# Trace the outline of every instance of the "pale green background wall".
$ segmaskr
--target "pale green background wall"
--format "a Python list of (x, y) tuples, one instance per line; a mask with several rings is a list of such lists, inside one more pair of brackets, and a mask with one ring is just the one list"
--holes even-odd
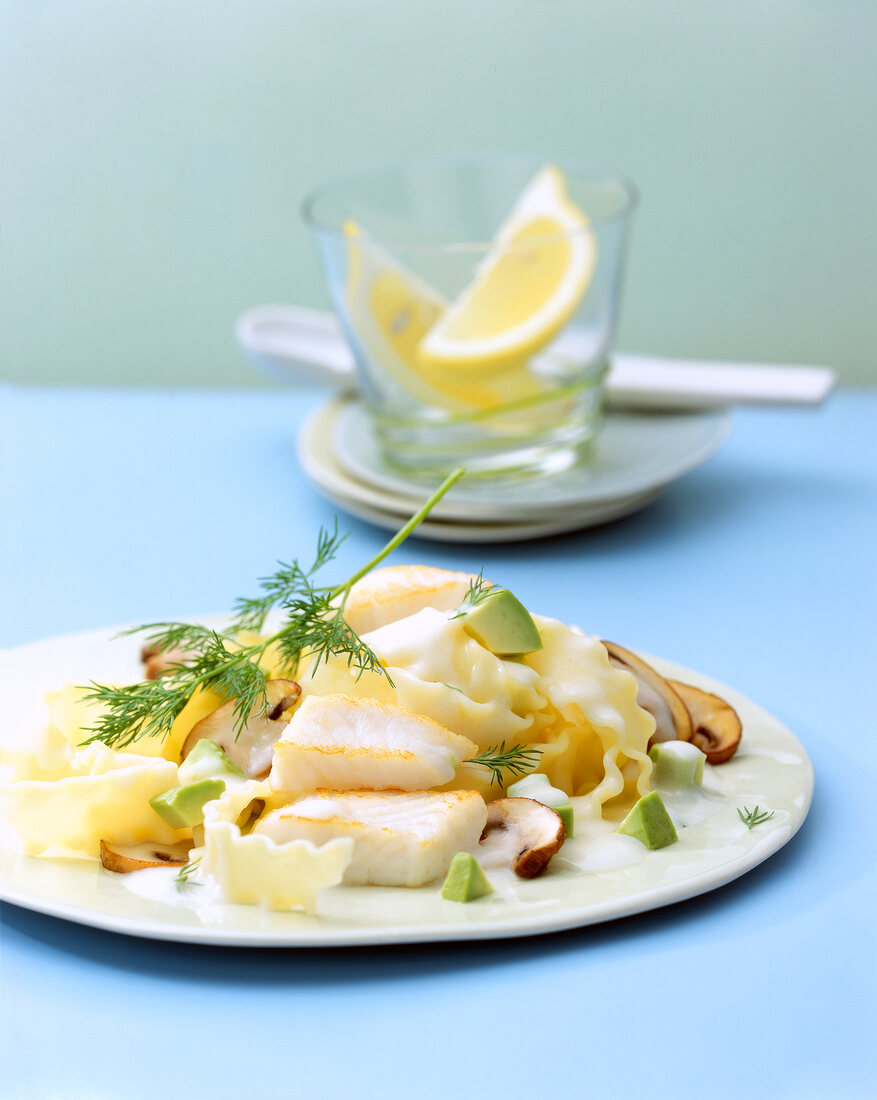
[(235, 351), (233, 319), (248, 306), (273, 300), (325, 305), (316, 258), (296, 211), (301, 194), (320, 177), (409, 153), (487, 147), (575, 157), (617, 168), (638, 181), (643, 196), (635, 227), (620, 346), (672, 354), (831, 364), (850, 382), (877, 382), (877, 4), (868, 0), (289, 0), (0, 0), (0, 376), (16, 382), (88, 384), (257, 384)]

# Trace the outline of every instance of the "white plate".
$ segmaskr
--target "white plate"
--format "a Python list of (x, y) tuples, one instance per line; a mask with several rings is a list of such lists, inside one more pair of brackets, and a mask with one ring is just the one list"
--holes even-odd
[[(432, 515), (441, 518), (532, 522), (534, 518), (550, 519), (574, 509), (585, 510), (655, 493), (708, 460), (726, 439), (731, 425), (729, 411), (700, 413), (608, 413), (589, 462), (552, 476), (485, 481), (476, 477), (462, 479), (439, 504)], [(383, 490), (405, 500), (422, 502), (432, 482), (407, 476), (383, 458), (373, 423), (360, 402), (354, 396), (335, 400), (321, 421), (321, 430), (330, 434), (331, 450), (341, 468), (360, 483)]]
[[(175, 888), (170, 869), (119, 875), (104, 871), (94, 862), (35, 859), (20, 856), (8, 835), (0, 839), (0, 900), (100, 929), (157, 939), (237, 946), (314, 947), (497, 938), (557, 931), (626, 916), (690, 898), (725, 884), (758, 865), (790, 840), (807, 815), (813, 787), (812, 765), (799, 741), (774, 718), (746, 698), (696, 673), (656, 660), (659, 671), (724, 695), (738, 710), (745, 728), (741, 749), (730, 763), (707, 771), (707, 782), (718, 791), (714, 813), (681, 829), (679, 842), (658, 851), (646, 853), (633, 865), (610, 871), (587, 870), (588, 844), (578, 837), (568, 843), (543, 877), (523, 882), (508, 872), (490, 872), (497, 893), (466, 905), (442, 900), (437, 885), (416, 890), (381, 888), (333, 888), (322, 893), (319, 918), (228, 904), (207, 906), (198, 901), (200, 887)], [(45, 722), (43, 691), (67, 682), (134, 679), (139, 672), (137, 639), (112, 640), (114, 631), (100, 631), (43, 641), (5, 652), (0, 659), (0, 680), (6, 719), (0, 738), (3, 748), (25, 747)], [(739, 819), (736, 808), (757, 806), (774, 811), (772, 819), (748, 832)]]

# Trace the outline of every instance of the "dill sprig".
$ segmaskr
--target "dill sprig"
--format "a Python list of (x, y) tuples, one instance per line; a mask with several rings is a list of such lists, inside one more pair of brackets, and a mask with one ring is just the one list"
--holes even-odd
[(190, 881), (191, 877), (199, 867), (201, 861), (199, 857), (183, 865), (173, 880), (179, 889), (185, 886), (200, 886), (202, 883)]
[(221, 633), (205, 627), (180, 623), (152, 623), (124, 632), (130, 634), (145, 631), (147, 644), (165, 650), (180, 647), (186, 651), (186, 659), (171, 664), (168, 671), (157, 680), (146, 680), (123, 686), (102, 685), (92, 682), (85, 697), (104, 707), (85, 744), (100, 741), (116, 749), (124, 749), (142, 736), (165, 737), (190, 698), (199, 689), (214, 692), (225, 699), (233, 698), (236, 727), (241, 730), (252, 712), (267, 712), (267, 676), (257, 662), (268, 645), (264, 643), (237, 647), (231, 633)]
[[(344, 620), (344, 608), (352, 586), (395, 550), (415, 529), (465, 471), (458, 467), (376, 556), (341, 585), (318, 586), (315, 575), (334, 558), (344, 537), (321, 529), (313, 564), (303, 569), (297, 562), (281, 563), (274, 574), (260, 581), (261, 595), (236, 602), (233, 621), (224, 632), (189, 623), (165, 622), (148, 624), (128, 630), (124, 634), (145, 633), (147, 644), (163, 651), (179, 648), (186, 654), (157, 680), (146, 680), (119, 687), (90, 683), (85, 698), (104, 707), (86, 743), (98, 741), (121, 750), (142, 736), (166, 737), (184, 706), (197, 690), (207, 690), (234, 701), (236, 728), (239, 734), (252, 714), (267, 714), (267, 675), (258, 662), (272, 646), (292, 675), (305, 657), (316, 666), (334, 654), (346, 655), (348, 666), (360, 674), (371, 671), (389, 677), (377, 656)], [(250, 644), (241, 644), (237, 637), (242, 631), (262, 631), (270, 612), (279, 606), (285, 614), (278, 630)]]
[(741, 809), (737, 807), (737, 812), (740, 819), (749, 830), (771, 819), (774, 815), (774, 811), (761, 811), (757, 804), (753, 810), (745, 806)]
[(491, 782), (502, 785), (504, 778), (503, 773), (507, 771), (513, 776), (521, 776), (532, 772), (538, 765), (541, 754), (540, 750), (532, 747), (516, 746), (506, 749), (505, 740), (497, 746), (493, 746), (466, 761), (486, 767), (491, 771)]
[(317, 590), (313, 584), (313, 578), (327, 563), (333, 559), (347, 536), (339, 536), (336, 519), (332, 533), (320, 528), (317, 549), (313, 563), (304, 571), (296, 560), (291, 563), (278, 562), (278, 567), (273, 575), (259, 579), (262, 594), (253, 598), (237, 599), (235, 606), (234, 630), (261, 632), (271, 610), (278, 606), (289, 607), (303, 599), (317, 599)]
[(501, 589), (493, 585), (483, 577), (483, 568), (477, 576), (470, 579), (467, 591), (457, 611), (451, 618), (455, 619), (464, 616), (467, 612), (481, 603), (491, 594), (501, 591)]

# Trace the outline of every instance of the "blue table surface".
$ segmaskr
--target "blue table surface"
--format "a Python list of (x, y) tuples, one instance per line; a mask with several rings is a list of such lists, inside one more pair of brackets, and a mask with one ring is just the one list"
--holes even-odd
[[(127, 938), (0, 904), (0, 1097), (72, 1100), (153, 1097), (409, 1097), (566, 1095), (597, 1097), (872, 1097), (877, 1091), (875, 964), (875, 674), (877, 670), (877, 391), (840, 391), (820, 410), (740, 410), (722, 451), (637, 515), (599, 528), (527, 543), (446, 545), (412, 538), (393, 559), (487, 572), (535, 610), (703, 672), (738, 689), (780, 718), (805, 744), (816, 770), (812, 812), (794, 840), (762, 866), (720, 890), (655, 912), (566, 933), (485, 943), (326, 950), (253, 950), (188, 946)], [(318, 527), (331, 524), (337, 511), (304, 480), (294, 456), (297, 426), (325, 395), (287, 390), (139, 393), (0, 389), (0, 645), (111, 624), (186, 617), (228, 608), (280, 559), (311, 556)], [(333, 569), (340, 581), (384, 545), (388, 533), (341, 514), (340, 525), (351, 532)]]

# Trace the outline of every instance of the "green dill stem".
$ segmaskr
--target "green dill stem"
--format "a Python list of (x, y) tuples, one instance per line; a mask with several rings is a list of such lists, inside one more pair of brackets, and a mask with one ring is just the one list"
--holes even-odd
[(369, 563), (359, 570), (346, 583), (332, 590), (330, 599), (346, 593), (360, 579), (366, 575), (404, 541), (429, 514), (435, 506), (455, 483), (465, 474), (464, 467), (456, 467), (425, 503)]
[[(436, 504), (465, 473), (465, 468), (457, 466), (424, 504), (377, 554), (363, 567), (357, 571), (345, 582), (330, 591), (329, 600), (346, 595), (355, 583), (367, 574), (407, 539), (416, 528), (429, 514)], [(263, 655), (269, 647), (286, 633), (286, 626), (263, 642), (248, 648), (246, 653), (257, 658)]]
[[(328, 597), (331, 600), (343, 595), (342, 607), (350, 590), (356, 582), (364, 577), (409, 537), (412, 533), (429, 514), (438, 502), (465, 473), (465, 467), (456, 467), (424, 504), (368, 563), (356, 572), (344, 583), (331, 590)], [(282, 629), (259, 646), (258, 653), (263, 654), (269, 646), (283, 636), (286, 629)]]
[(184, 886), (200, 886), (201, 883), (190, 881), (190, 877), (199, 867), (201, 862), (200, 857), (188, 862), (180, 868), (179, 873), (175, 876), (174, 881), (179, 890)]

